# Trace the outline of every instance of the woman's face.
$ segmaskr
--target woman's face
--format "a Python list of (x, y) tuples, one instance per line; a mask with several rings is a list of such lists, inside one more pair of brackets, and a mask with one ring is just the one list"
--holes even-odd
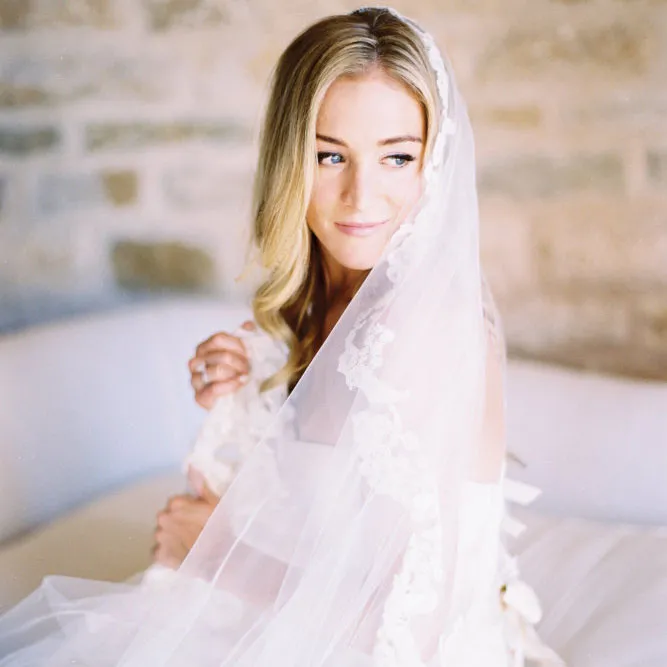
[(329, 88), (321, 105), (316, 122), (318, 161), (317, 173), (307, 212), (307, 223), (321, 244), (325, 261), (333, 269), (367, 270), (376, 264), (394, 231), (398, 228), (419, 198), (422, 185), (422, 160), (425, 141), (425, 122), (422, 106), (403, 85), (378, 69), (362, 76), (338, 78)]

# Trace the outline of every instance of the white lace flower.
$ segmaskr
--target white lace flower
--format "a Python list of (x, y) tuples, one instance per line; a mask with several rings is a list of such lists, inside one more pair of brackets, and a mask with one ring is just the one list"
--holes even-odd
[(392, 283), (397, 284), (401, 282), (410, 264), (410, 259), (411, 255), (410, 248), (415, 225), (419, 216), (418, 215), (413, 224), (405, 223), (401, 225), (392, 237), (390, 247), (387, 253), (387, 269), (386, 273), (387, 277)]
[(339, 357), (338, 369), (345, 377), (347, 385), (352, 389), (365, 388), (373, 379), (373, 372), (382, 365), (383, 359), (382, 355), (384, 346), (393, 340), (395, 334), (384, 325), (376, 322), (366, 327), (362, 344), (359, 348), (353, 343), (357, 331), (356, 327), (352, 329), (345, 342), (345, 352)]
[(504, 605), (513, 609), (524, 619), (529, 623), (534, 624), (538, 623), (541, 619), (542, 615), (542, 610), (536, 594), (532, 588), (523, 581), (519, 579), (506, 583), (501, 594), (501, 598)]

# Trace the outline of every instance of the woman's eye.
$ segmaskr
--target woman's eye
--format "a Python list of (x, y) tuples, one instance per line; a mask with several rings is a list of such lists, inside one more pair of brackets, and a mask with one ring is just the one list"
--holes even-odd
[[(318, 152), (317, 154), (318, 164), (336, 165), (342, 163), (343, 159), (342, 155), (340, 153), (328, 152)], [(325, 163), (325, 160), (329, 160), (330, 161)]]
[(396, 154), (389, 156), (385, 159), (394, 160), (394, 164), (398, 167), (403, 167), (410, 162), (414, 161), (415, 157), (411, 155), (407, 154)]

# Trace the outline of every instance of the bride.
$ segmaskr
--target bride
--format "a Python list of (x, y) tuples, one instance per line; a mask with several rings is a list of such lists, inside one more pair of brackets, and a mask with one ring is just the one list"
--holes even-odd
[(513, 499), (527, 503), (526, 489), (505, 480), (504, 397), (504, 345), (500, 325), (478, 263), (478, 217), (473, 140), (466, 109), (449, 66), (427, 32), (390, 9), (368, 8), (316, 22), (289, 45), (277, 64), (263, 129), (255, 185), (254, 240), (266, 276), (253, 301), (255, 323), (201, 345), (193, 362), (196, 396), (211, 409), (187, 464), (212, 510), (193, 546), (179, 534), (177, 501), (159, 516), (155, 565), (140, 577), (120, 585), (48, 576), (39, 589), (0, 619), (0, 665), (312, 667), (510, 667), (532, 658), (546, 665), (563, 664), (533, 631), (540, 607), (503, 544), (503, 527), (516, 526), (505, 513), (507, 490), (524, 491)]

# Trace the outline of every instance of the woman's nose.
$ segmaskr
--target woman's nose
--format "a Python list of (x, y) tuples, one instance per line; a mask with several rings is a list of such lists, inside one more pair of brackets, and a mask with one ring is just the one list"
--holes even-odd
[(371, 198), (375, 184), (372, 170), (369, 165), (363, 165), (357, 164), (350, 166), (345, 176), (341, 197), (344, 204), (360, 211), (365, 209)]

